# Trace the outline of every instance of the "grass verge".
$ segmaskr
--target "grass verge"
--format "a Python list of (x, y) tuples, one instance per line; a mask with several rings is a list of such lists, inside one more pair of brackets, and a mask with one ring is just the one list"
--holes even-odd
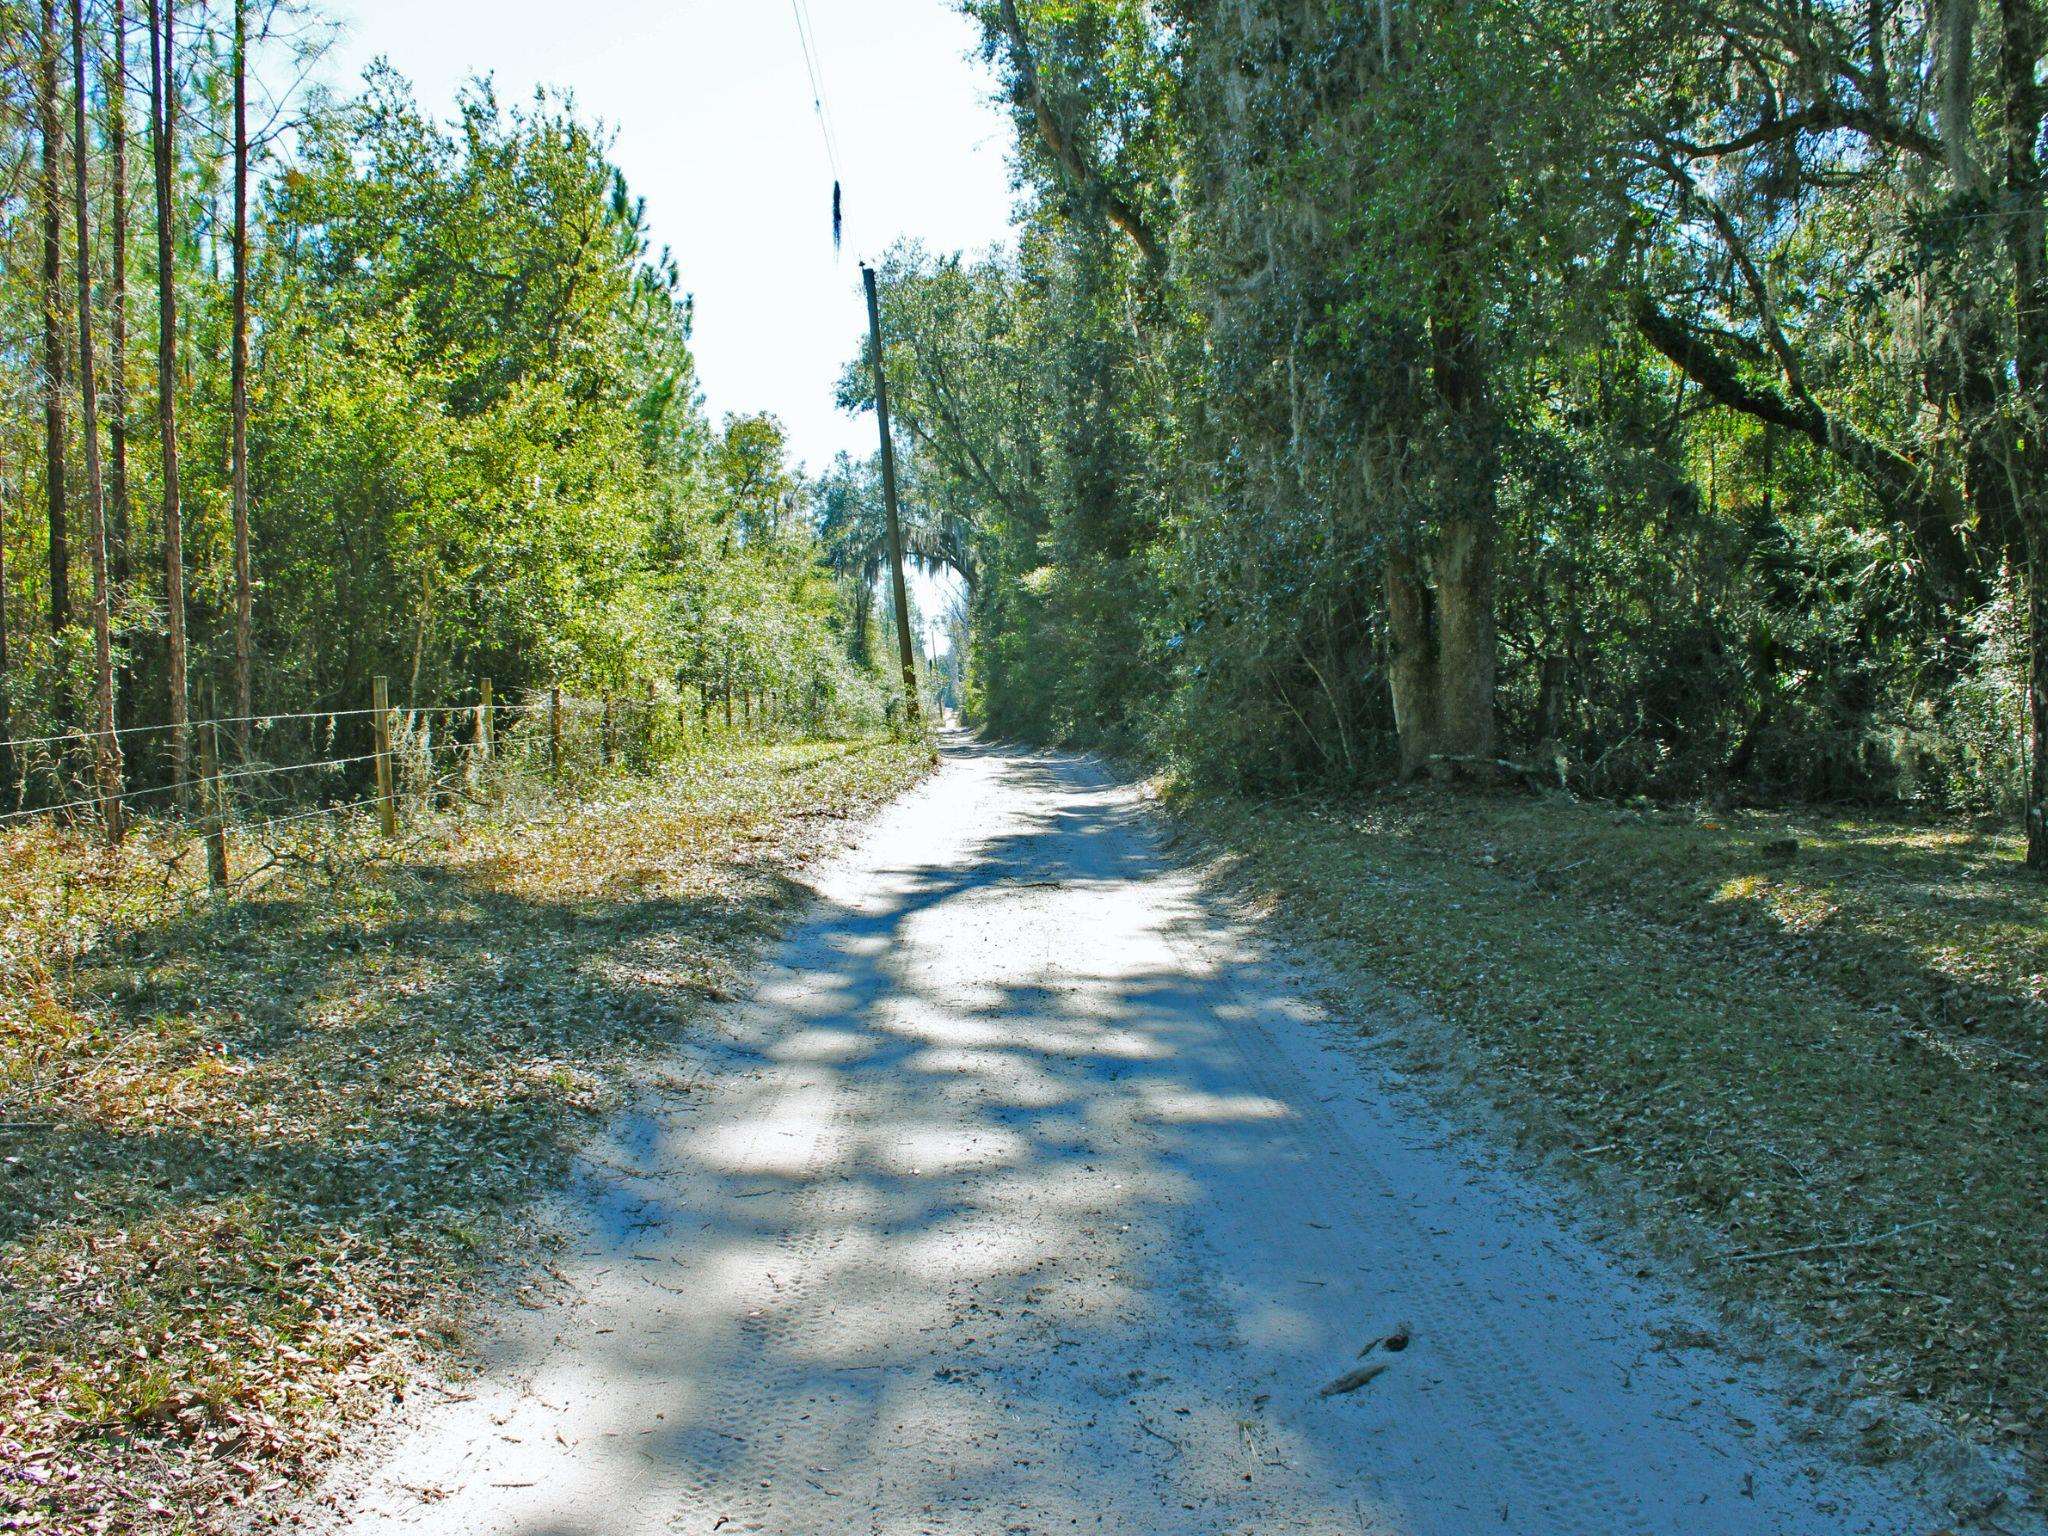
[(353, 1420), (405, 1388), (410, 1361), (451, 1326), (463, 1288), (509, 1245), (508, 1216), (562, 1174), (578, 1137), (709, 998), (721, 995), (802, 894), (792, 870), (929, 767), (925, 745), (867, 741), (735, 745), (575, 803), (432, 825), (378, 861), (313, 859), (233, 900), (181, 899), (142, 849), (110, 867), (40, 837), (0, 847), (0, 1530), (164, 1532), (219, 1529), (237, 1507), (301, 1478)]
[[(1705, 1237), (1705, 1269), (1727, 1294), (1770, 1301), (1852, 1365), (1848, 1392), (1916, 1401), (1966, 1433), (2020, 1453), (2039, 1489), (2048, 1454), (2048, 934), (2042, 885), (2020, 869), (2014, 840), (1961, 827), (1827, 815), (1629, 809), (1504, 795), (1462, 798), (1396, 793), (1267, 803), (1168, 795), (1181, 814), (1236, 854), (1238, 870), (1343, 970), (1396, 983), (1469, 1044), (1500, 1107), (1644, 1213)], [(1859, 1414), (1873, 1456), (1902, 1447), (1898, 1422)]]

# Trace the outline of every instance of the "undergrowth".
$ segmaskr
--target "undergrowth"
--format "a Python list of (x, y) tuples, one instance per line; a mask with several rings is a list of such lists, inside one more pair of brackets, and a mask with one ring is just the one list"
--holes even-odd
[(117, 861), (41, 832), (0, 846), (0, 1530), (164, 1532), (218, 1529), (236, 1507), (301, 1479), (352, 1420), (403, 1391), (421, 1347), (446, 1340), (465, 1288), (513, 1243), (507, 1217), (562, 1174), (579, 1134), (736, 976), (802, 893), (792, 870), (929, 766), (924, 744), (874, 741), (737, 744), (578, 799), (426, 823), (372, 860), (310, 846), (240, 895), (210, 897), (144, 835)]
[[(1173, 796), (1180, 811), (1238, 854), (1240, 871), (1344, 969), (1396, 983), (1470, 1044), (1501, 1105), (1653, 1216), (1668, 1212), (1709, 1237), (1708, 1273), (1727, 1293), (1772, 1301), (1851, 1366), (1855, 1389), (1921, 1402), (1960, 1430), (2020, 1452), (2037, 1479), (2048, 1462), (2048, 961), (2042, 886), (2021, 868), (2013, 838), (1955, 825), (1839, 815), (1620, 809), (1553, 799), (1395, 794), (1270, 802)], [(1891, 1429), (1871, 1423), (1874, 1455)]]

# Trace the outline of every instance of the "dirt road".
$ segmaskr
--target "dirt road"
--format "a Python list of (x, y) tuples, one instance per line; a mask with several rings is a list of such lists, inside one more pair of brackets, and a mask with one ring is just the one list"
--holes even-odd
[[(820, 901), (715, 1047), (691, 1046), (676, 1068), (716, 1084), (701, 1093), (654, 1093), (591, 1154), (561, 1213), (573, 1233), (556, 1302), (510, 1311), (493, 1329), (489, 1368), (330, 1486), (337, 1529), (547, 1536), (647, 1533), (1258, 1533), (1934, 1533), (1950, 1519), (1892, 1475), (1832, 1464), (1765, 1368), (1702, 1345), (1704, 1317), (1626, 1260), (1603, 1253), (1475, 1134), (1451, 1129), (1304, 1002), (1287, 960), (1265, 955), (1170, 856), (1133, 796), (1087, 763), (959, 745), (932, 781), (890, 810), (858, 847), (819, 872)], [(1386, 1369), (1352, 1392), (1318, 1390), (1364, 1362)], [(1360, 1347), (1405, 1325), (1412, 1342), (1359, 1359)]]

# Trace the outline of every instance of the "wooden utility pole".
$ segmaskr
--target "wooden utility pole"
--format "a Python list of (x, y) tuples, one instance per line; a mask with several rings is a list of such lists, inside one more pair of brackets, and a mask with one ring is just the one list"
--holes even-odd
[(95, 764), (107, 838), (117, 845), (121, 838), (121, 757), (115, 722), (111, 640), (111, 601), (106, 508), (98, 436), (97, 386), (93, 342), (88, 160), (86, 38), (81, 0), (71, 0), (74, 101), (74, 178), (76, 229), (75, 268), (77, 289), (81, 415), (87, 485), (93, 600), (97, 729)]
[(921, 718), (911, 634), (891, 432), (888, 409), (882, 333), (875, 269), (863, 262), (862, 269), (870, 324), (876, 404), (879, 424), (886, 521), (901, 670), (909, 719), (914, 722)]

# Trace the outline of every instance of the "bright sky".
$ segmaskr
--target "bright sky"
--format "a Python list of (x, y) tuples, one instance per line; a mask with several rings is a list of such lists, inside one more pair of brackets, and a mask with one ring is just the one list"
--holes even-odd
[(616, 132), (615, 158), (646, 205), (654, 240), (673, 249), (686, 287), (697, 295), (697, 359), (712, 412), (772, 409), (789, 427), (797, 455), (819, 471), (837, 450), (873, 451), (874, 419), (844, 417), (833, 405), (833, 389), (866, 324), (857, 261), (908, 235), (942, 251), (997, 243), (1008, 232), (1007, 124), (989, 99), (990, 82), (970, 25), (947, 0), (807, 0), (845, 179), (846, 249), (835, 265), (830, 236), (831, 173), (788, 0), (452, 0), (332, 0), (329, 9), (348, 25), (326, 73), (341, 85), (380, 53), (411, 79), (428, 109), (446, 115), (463, 80), (488, 72), (509, 104), (543, 84), (572, 91), (582, 112)]
[[(773, 410), (789, 429), (796, 455), (816, 472), (841, 448), (864, 455), (877, 446), (873, 416), (847, 417), (833, 405), (834, 388), (866, 325), (857, 263), (907, 235), (941, 251), (982, 248), (1006, 237), (1011, 198), (1005, 161), (1009, 125), (990, 100), (990, 76), (974, 50), (974, 30), (948, 0), (806, 0), (845, 181), (845, 252), (835, 261), (831, 240), (831, 174), (789, 0), (460, 0), (330, 0), (347, 29), (325, 72), (340, 87), (380, 53), (411, 80), (428, 110), (447, 115), (464, 80), (491, 73), (504, 102), (524, 100), (538, 84), (572, 91), (580, 111), (614, 131), (614, 155), (634, 193), (645, 198), (654, 243), (671, 247), (696, 305), (696, 349), (703, 388), (715, 420), (732, 411)], [(952, 586), (915, 578), (914, 600), (933, 626)]]

